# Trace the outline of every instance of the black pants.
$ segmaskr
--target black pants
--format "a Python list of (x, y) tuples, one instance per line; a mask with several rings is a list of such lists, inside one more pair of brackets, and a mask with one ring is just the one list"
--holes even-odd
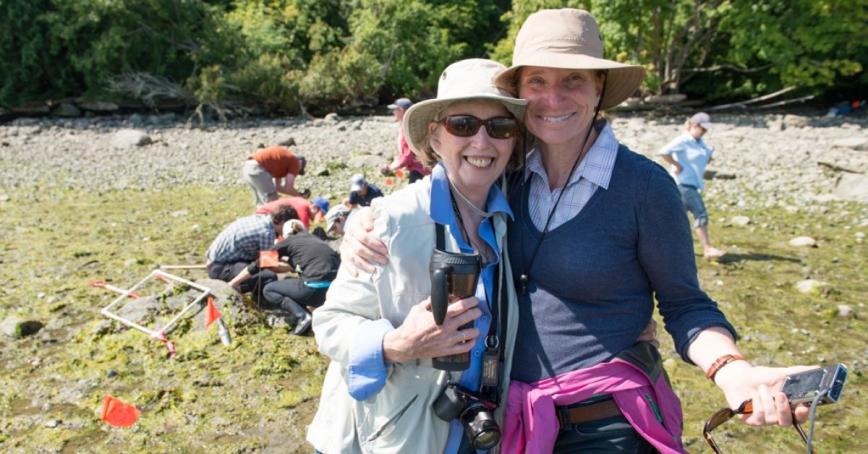
[[(643, 438), (632, 426), (623, 415), (611, 417), (572, 425), (560, 429), (553, 452), (558, 454), (575, 453), (590, 453), (594, 454), (615, 453), (633, 453), (648, 454), (657, 452), (652, 445)], [(609, 395), (591, 398), (581, 403), (594, 403), (613, 398)]]
[[(272, 271), (263, 269), (241, 284), (240, 289), (242, 293), (246, 293), (251, 292), (253, 297), (258, 304), (262, 303), (262, 296), (263, 290), (268, 284), (277, 280), (277, 275)], [(249, 263), (243, 262), (224, 263), (218, 262), (212, 262), (208, 267), (208, 278), (217, 279), (228, 283), (244, 269), (248, 267)]]
[(408, 179), (409, 183), (413, 183), (418, 180), (422, 179), (424, 176), (419, 172), (414, 170), (409, 172), (409, 176)]
[(303, 307), (305, 306), (318, 307), (324, 303), (328, 288), (317, 289), (309, 287), (300, 279), (291, 278), (271, 282), (265, 286), (263, 292), (265, 307), (269, 309), (282, 309), (281, 305), (284, 299), (287, 298)]

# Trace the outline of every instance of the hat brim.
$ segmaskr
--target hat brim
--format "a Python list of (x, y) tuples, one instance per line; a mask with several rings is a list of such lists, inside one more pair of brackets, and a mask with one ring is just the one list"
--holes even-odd
[(607, 109), (618, 105), (632, 95), (639, 87), (644, 79), (646, 69), (637, 65), (631, 65), (581, 54), (571, 54), (539, 52), (530, 57), (500, 72), (495, 78), (495, 85), (500, 88), (511, 92), (515, 90), (514, 81), (516, 73), (520, 68), (530, 66), (545, 67), (562, 69), (603, 70), (607, 72), (605, 91), (604, 97), (601, 101), (601, 109)]
[(427, 100), (417, 103), (410, 107), (404, 115), (403, 126), (408, 145), (416, 155), (420, 155), (425, 143), (429, 123), (434, 120), (434, 116), (446, 109), (452, 104), (460, 102), (475, 101), (493, 101), (501, 104), (518, 120), (523, 123), (525, 111), (527, 104), (526, 100), (492, 94), (482, 94), (472, 96), (436, 99)]

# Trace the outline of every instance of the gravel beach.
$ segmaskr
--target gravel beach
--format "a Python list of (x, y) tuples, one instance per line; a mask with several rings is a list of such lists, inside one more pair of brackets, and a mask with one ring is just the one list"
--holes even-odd
[[(387, 116), (339, 118), (333, 114), (322, 120), (258, 119), (194, 127), (184, 124), (184, 118), (171, 113), (160, 115), (140, 115), (68, 119), (20, 118), (0, 127), (0, 187), (29, 189), (57, 187), (100, 191), (134, 189), (157, 189), (186, 184), (241, 185), (238, 175), (241, 163), (259, 144), (270, 145), (291, 137), (297, 141), (295, 149), (309, 159), (309, 173), (298, 181), (301, 187), (311, 187), (315, 194), (341, 198), (346, 189), (348, 174), (362, 171), (373, 177), (377, 166), (391, 159), (397, 125)], [(868, 202), (868, 132), (864, 131), (868, 120), (865, 116), (828, 118), (791, 115), (714, 114), (714, 126), (705, 139), (717, 151), (709, 169), (708, 199), (718, 199), (726, 205), (761, 207), (782, 206), (790, 209), (811, 208), (815, 203), (840, 199)], [(683, 118), (614, 113), (611, 120), (617, 137), (633, 150), (649, 156), (681, 131)]]

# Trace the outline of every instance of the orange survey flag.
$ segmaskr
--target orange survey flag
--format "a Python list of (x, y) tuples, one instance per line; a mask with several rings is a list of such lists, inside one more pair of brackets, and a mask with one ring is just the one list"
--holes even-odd
[(215, 321), (219, 319), (223, 315), (219, 311), (214, 304), (214, 300), (212, 296), (209, 296), (207, 302), (205, 323), (206, 327), (211, 325)]
[(128, 427), (135, 424), (140, 414), (139, 410), (133, 404), (127, 404), (109, 395), (105, 395), (101, 418), (104, 422), (116, 427)]
[(274, 250), (267, 250), (265, 251), (260, 251), (259, 262), (260, 268), (271, 268), (280, 266), (278, 255), (278, 251)]

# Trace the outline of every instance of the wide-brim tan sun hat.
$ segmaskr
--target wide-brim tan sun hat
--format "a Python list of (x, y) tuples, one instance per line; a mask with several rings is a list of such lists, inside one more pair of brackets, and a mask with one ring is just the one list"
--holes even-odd
[(498, 74), (495, 81), (496, 85), (506, 90), (512, 91), (516, 88), (515, 83), (516, 72), (522, 67), (531, 66), (565, 69), (606, 70), (607, 74), (604, 96), (600, 108), (605, 109), (616, 106), (632, 95), (643, 81), (645, 74), (644, 67), (621, 63), (603, 58), (603, 44), (597, 23), (592, 15), (585, 10), (566, 8), (542, 10), (531, 14), (523, 24), (516, 38), (513, 54), (512, 66)]
[(451, 64), (441, 74), (438, 84), (437, 97), (414, 104), (404, 115), (403, 126), (408, 144), (417, 155), (425, 148), (428, 132), (428, 126), (440, 112), (444, 111), (452, 104), (465, 101), (488, 100), (501, 103), (519, 122), (523, 121), (527, 102), (512, 96), (508, 91), (498, 88), (494, 83), (494, 76), (505, 69), (503, 65), (495, 61), (484, 59), (466, 59)]

